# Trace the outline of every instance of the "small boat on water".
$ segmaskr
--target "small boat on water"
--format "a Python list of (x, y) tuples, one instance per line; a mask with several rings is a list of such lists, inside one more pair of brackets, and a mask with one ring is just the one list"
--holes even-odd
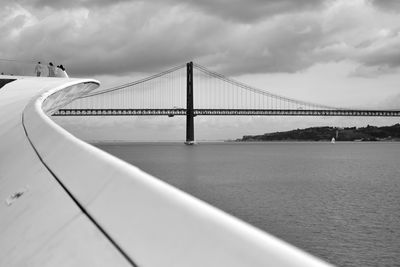
[(195, 141), (185, 141), (184, 143), (187, 145), (196, 145), (199, 144)]
[(335, 143), (335, 139), (334, 136), (331, 140), (331, 143), (334, 144)]

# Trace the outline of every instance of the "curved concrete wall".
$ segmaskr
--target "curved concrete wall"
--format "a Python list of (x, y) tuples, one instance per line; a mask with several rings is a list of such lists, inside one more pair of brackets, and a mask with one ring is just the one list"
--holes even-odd
[[(120, 252), (88, 218), (71, 199), (40, 160), (27, 137), (22, 121), (22, 115), (27, 104), (44, 92), (56, 88), (60, 89), (85, 82), (95, 82), (90, 80), (73, 80), (19, 77), (11, 77), (18, 79), (0, 88), (0, 238), (0, 266), (132, 266), (129, 262)], [(42, 138), (46, 139), (46, 132), (42, 131)]]
[(116, 259), (115, 265), (120, 262), (145, 266), (323, 266), (327, 265), (323, 262), (191, 196), (96, 148), (76, 138), (54, 123), (47, 115), (92, 87), (94, 81), (81, 81), (54, 87), (37, 97), (33, 97), (23, 111), (23, 125), (28, 139), (43, 165), (70, 199), (90, 221), (123, 256)]

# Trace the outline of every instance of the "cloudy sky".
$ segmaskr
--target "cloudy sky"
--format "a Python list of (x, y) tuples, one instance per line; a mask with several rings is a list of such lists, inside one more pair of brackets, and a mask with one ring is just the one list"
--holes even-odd
[[(120, 0), (113, 1), (103, 0), (22, 0), (6, 1), (0, 0), (0, 58), (62, 63), (72, 77), (93, 77), (101, 81), (104, 87), (121, 84), (192, 60), (206, 67), (256, 87), (293, 98), (334, 106), (384, 108), (400, 108), (400, 0), (199, 0), (195, 1), (169, 0), (136, 1)], [(196, 122), (197, 139), (235, 138), (245, 134), (258, 134), (271, 131), (322, 125), (345, 126), (373, 124), (380, 125), (397, 123), (397, 119), (333, 118), (269, 118), (247, 117), (235, 119), (197, 117)], [(113, 120), (99, 122), (94, 119), (59, 119), (67, 128), (88, 138), (102, 137), (113, 139), (184, 139), (184, 120), (177, 118), (123, 118), (121, 124)], [(103, 130), (108, 127), (119, 128), (119, 134), (111, 136)], [(130, 131), (129, 137), (121, 133)], [(77, 120), (82, 124), (76, 127)]]

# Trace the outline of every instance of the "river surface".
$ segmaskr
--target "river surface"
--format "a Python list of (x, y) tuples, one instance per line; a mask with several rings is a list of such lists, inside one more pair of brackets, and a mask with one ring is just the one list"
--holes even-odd
[(339, 266), (400, 266), (400, 143), (331, 143), (315, 142), (289, 143), (270, 142), (266, 143), (201, 143), (195, 146), (186, 146), (180, 143), (130, 143), (96, 144), (96, 146), (197, 197), (325, 260)]

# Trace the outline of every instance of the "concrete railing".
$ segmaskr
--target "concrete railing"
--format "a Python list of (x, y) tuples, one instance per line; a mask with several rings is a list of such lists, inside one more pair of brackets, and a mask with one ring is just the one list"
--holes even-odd
[(153, 177), (137, 168), (78, 139), (53, 122), (46, 114), (50, 114), (70, 101), (93, 88), (95, 82), (87, 82), (69, 84), (48, 91), (28, 104), (23, 113), (23, 123), (29, 140), (44, 164), (82, 210), (120, 250), (131, 262), (139, 266), (311, 266), (328, 266), (324, 262), (193, 197)]

